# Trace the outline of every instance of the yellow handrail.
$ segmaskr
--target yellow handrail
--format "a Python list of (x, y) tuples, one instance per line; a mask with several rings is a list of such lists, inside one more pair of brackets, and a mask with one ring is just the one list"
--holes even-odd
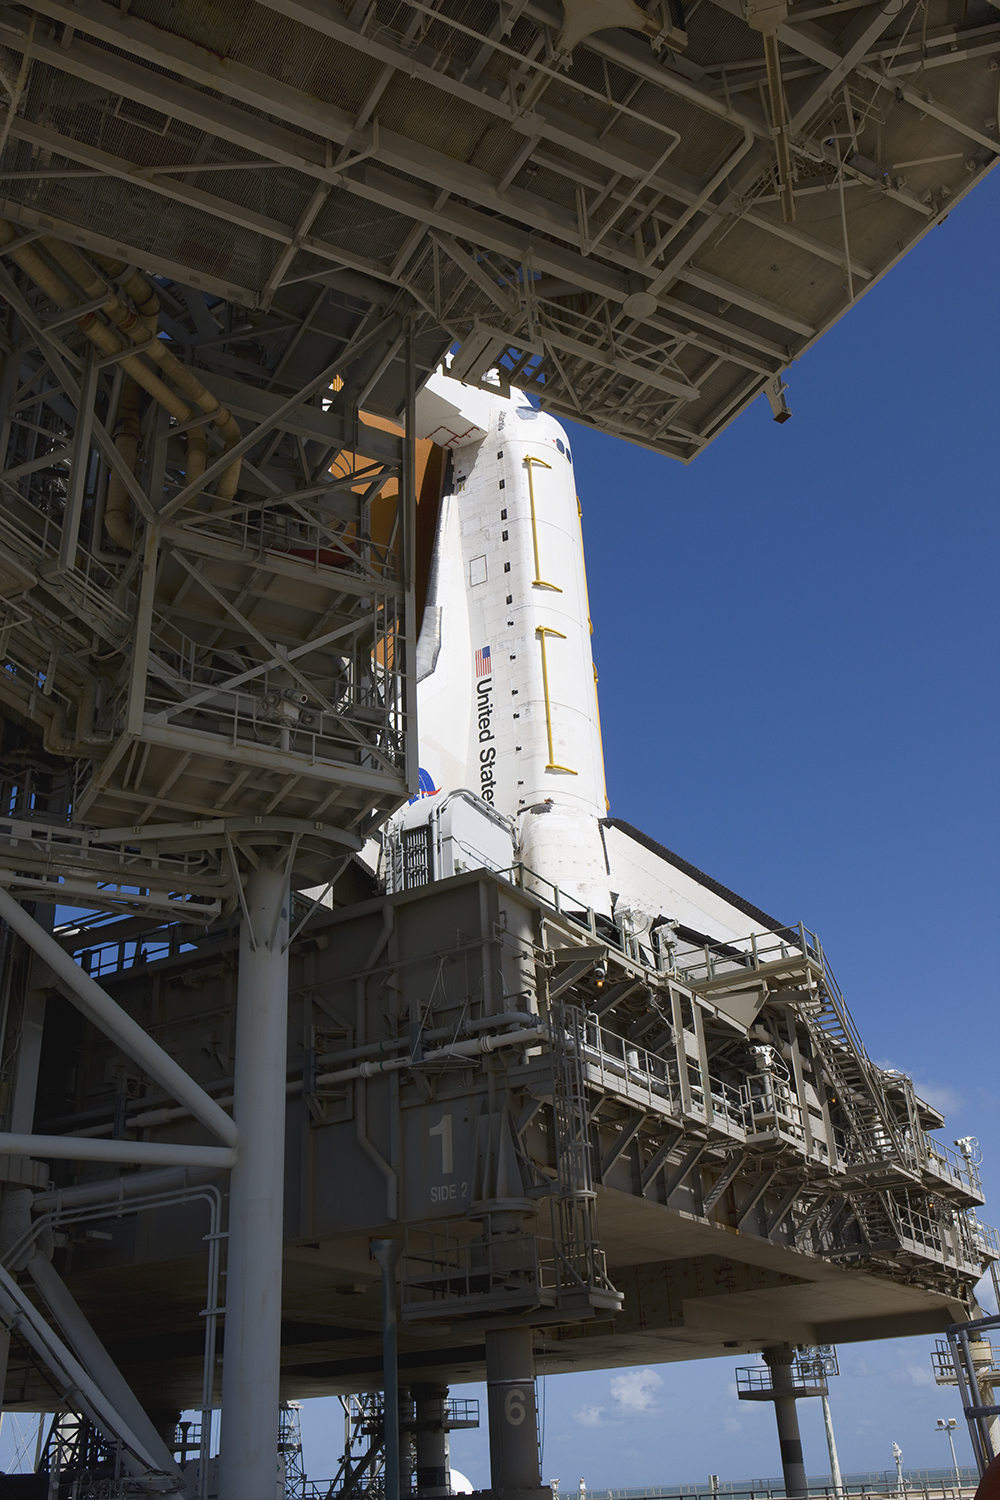
[(529, 497), (534, 557), (535, 575), (532, 586), (551, 590), (557, 592), (562, 592), (560, 587), (542, 580), (540, 573), (540, 567), (535, 500), (533, 486), (533, 464), (549, 469), (553, 467), (543, 460), (529, 455), (524, 460), (528, 473)]
[(539, 640), (541, 651), (542, 672), (548, 748), (548, 763), (545, 768), (548, 771), (558, 771), (566, 774), (577, 775), (576, 770), (554, 763), (554, 752), (546, 650), (546, 637), (550, 635), (560, 639), (567, 639), (564, 634), (549, 627), (539, 626), (536, 630), (536, 636)]

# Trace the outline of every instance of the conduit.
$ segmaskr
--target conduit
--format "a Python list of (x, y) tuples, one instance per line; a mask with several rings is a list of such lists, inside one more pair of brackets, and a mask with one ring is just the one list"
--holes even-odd
[(93, 1161), (131, 1165), (210, 1167), (218, 1171), (229, 1170), (237, 1163), (236, 1148), (224, 1146), (206, 1146), (181, 1143), (140, 1141), (129, 1139), (92, 1139), (71, 1135), (45, 1135), (0, 1132), (0, 1154), (41, 1159)]
[[(549, 1039), (549, 1030), (544, 1024), (513, 1032), (479, 1038), (446, 1046), (425, 1054), (417, 1063), (410, 1054), (398, 1057), (382, 1057), (362, 1062), (354, 1066), (318, 1074), (314, 1080), (315, 1085), (322, 1086), (354, 1080), (365, 1080), (409, 1068), (422, 1067), (455, 1058), (470, 1058), (495, 1052), (505, 1047), (534, 1045)], [(127, 1117), (125, 1124), (128, 1130), (142, 1130), (172, 1123), (189, 1116), (191, 1112), (187, 1107), (164, 1107), (144, 1111)], [(85, 1128), (59, 1140), (92, 1140), (106, 1134), (111, 1128), (109, 1123)], [(303, 1080), (295, 1079), (286, 1083), (286, 1095), (293, 1096), (303, 1089)], [(220, 1109), (232, 1108), (233, 1094), (228, 1094), (217, 1099)], [(383, 1175), (387, 1175), (392, 1169), (379, 1154)], [(400, 1041), (383, 1045), (405, 1047), (407, 1043)], [(376, 1150), (365, 1134), (363, 1141)]]
[[(447, 1046), (423, 1055), (419, 1066), (425, 1066), (453, 1058), (468, 1058), (491, 1053), (506, 1047), (530, 1045), (547, 1040), (549, 1036), (548, 1026), (539, 1026), (501, 1035), (488, 1036)], [(411, 1056), (368, 1061), (352, 1067), (320, 1075), (315, 1080), (318, 1086), (359, 1078), (365, 1079), (415, 1066)]]
[[(385, 1179), (387, 1200), (387, 1219), (394, 1221), (397, 1217), (398, 1193), (398, 1177), (393, 1167), (382, 1155), (367, 1135), (367, 1091), (362, 1081), (355, 1093), (355, 1141)], [(374, 966), (389, 941), (394, 928), (395, 907), (387, 900), (383, 905), (383, 921), (378, 937), (363, 966), (363, 973), (355, 980), (355, 1037), (360, 1047), (366, 1044), (366, 1025), (367, 1017), (366, 994), (368, 973)]]
[(107, 1200), (123, 1202), (134, 1196), (145, 1196), (198, 1185), (218, 1175), (210, 1169), (171, 1167), (152, 1171), (138, 1172), (33, 1194), (31, 1208), (33, 1213), (59, 1212)]

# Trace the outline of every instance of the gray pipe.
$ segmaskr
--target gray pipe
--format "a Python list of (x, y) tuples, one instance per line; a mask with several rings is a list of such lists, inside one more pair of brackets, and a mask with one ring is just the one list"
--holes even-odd
[(237, 1152), (229, 1146), (200, 1146), (181, 1143), (132, 1141), (124, 1139), (105, 1140), (70, 1135), (54, 1136), (27, 1134), (0, 1133), (0, 1154), (46, 1159), (117, 1162), (125, 1164), (148, 1163), (152, 1165), (206, 1167), (222, 1170), (232, 1168), (237, 1159)]
[(73, 1208), (106, 1200), (111, 1201), (167, 1191), (211, 1180), (219, 1174), (207, 1168), (170, 1167), (146, 1172), (139, 1172), (62, 1189), (33, 1194), (32, 1211), (39, 1213)]

